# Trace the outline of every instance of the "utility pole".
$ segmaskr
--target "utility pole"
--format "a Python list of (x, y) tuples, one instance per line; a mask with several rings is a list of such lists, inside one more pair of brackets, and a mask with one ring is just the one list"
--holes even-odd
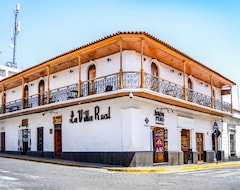
[(8, 62), (9, 65), (8, 66), (15, 68), (17, 68), (16, 57), (15, 59), (16, 51), (16, 45), (17, 35), (20, 31), (20, 21), (17, 21), (17, 17), (20, 10), (20, 5), (21, 4), (17, 3), (14, 10), (15, 19), (14, 20), (14, 27), (15, 28), (11, 29), (11, 39), (13, 43), (14, 44), (12, 44), (9, 46), (13, 48), (13, 58), (12, 63), (10, 62)]

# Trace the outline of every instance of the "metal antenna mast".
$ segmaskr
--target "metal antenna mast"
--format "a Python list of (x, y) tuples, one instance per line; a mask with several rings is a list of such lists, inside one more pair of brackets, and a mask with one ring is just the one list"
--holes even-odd
[(20, 5), (21, 4), (17, 3), (14, 10), (15, 18), (14, 23), (14, 27), (15, 28), (11, 29), (11, 39), (13, 43), (14, 44), (9, 45), (13, 48), (13, 60), (11, 64), (10, 62), (10, 67), (17, 68), (17, 64), (15, 59), (16, 49), (16, 45), (17, 35), (20, 31), (20, 21), (17, 21), (17, 17), (20, 9)]

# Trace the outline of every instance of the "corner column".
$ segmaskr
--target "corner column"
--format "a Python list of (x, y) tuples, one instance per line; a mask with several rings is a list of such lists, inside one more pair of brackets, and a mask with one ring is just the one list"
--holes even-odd
[(145, 88), (145, 83), (144, 68), (143, 53), (144, 51), (144, 40), (141, 40), (141, 83), (140, 88)]
[(76, 96), (80, 97), (82, 93), (81, 90), (81, 57), (79, 56), (77, 56), (78, 62), (78, 95)]
[(119, 89), (122, 89), (123, 87), (123, 77), (122, 62), (122, 41), (119, 42), (120, 50), (120, 62), (119, 77)]

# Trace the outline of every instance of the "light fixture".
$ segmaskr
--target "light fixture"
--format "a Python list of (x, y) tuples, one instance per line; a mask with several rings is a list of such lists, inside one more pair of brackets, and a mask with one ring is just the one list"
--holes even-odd
[(55, 75), (52, 76), (54, 80), (56, 78), (58, 77)]
[(133, 96), (132, 90), (129, 94), (129, 98), (132, 99), (134, 95)]
[(169, 113), (174, 113), (174, 110), (171, 108), (156, 108), (157, 110), (164, 111), (165, 110)]
[(30, 86), (34, 86), (33, 82), (32, 84), (31, 82)]
[(175, 71), (172, 69), (169, 71), (173, 73)]
[(15, 90), (12, 90), (12, 93), (15, 93)]
[(72, 73), (75, 71), (71, 70), (68, 72)]
[(107, 58), (107, 61), (110, 62), (111, 60), (111, 58)]

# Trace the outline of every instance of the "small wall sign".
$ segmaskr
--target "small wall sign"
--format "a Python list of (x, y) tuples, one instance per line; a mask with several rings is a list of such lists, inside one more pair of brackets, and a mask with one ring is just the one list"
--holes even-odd
[(164, 113), (160, 111), (155, 110), (154, 114), (155, 118), (155, 123), (157, 124), (164, 125)]

